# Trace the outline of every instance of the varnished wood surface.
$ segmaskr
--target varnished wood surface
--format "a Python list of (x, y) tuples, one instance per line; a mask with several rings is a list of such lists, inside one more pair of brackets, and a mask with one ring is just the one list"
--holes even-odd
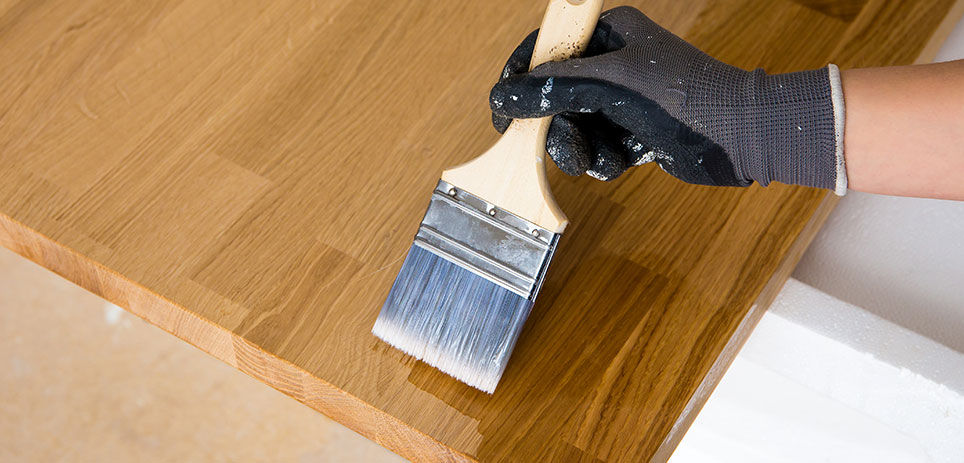
[[(498, 137), (488, 124), (487, 93), (510, 49), (540, 21), (544, 2), (374, 1), (50, 1), (0, 0), (0, 242), (411, 459), (421, 461), (642, 461), (665, 458), (833, 205), (824, 191), (789, 187), (722, 189), (683, 185), (650, 165), (609, 184), (567, 177), (550, 168), (552, 190), (571, 220), (542, 292), (496, 393), (489, 397), (407, 357), (374, 338), (369, 332), (442, 170), (482, 153)], [(842, 67), (911, 63), (929, 48), (952, 0), (884, 1), (747, 0), (678, 2), (667, 0), (634, 3), (657, 21), (728, 63), (779, 72), (837, 63)]]

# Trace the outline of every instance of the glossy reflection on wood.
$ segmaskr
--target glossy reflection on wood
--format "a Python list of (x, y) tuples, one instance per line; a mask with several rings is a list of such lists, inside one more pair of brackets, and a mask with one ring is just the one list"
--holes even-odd
[[(709, 188), (682, 184), (649, 165), (610, 183), (568, 178), (550, 167), (552, 190), (571, 220), (539, 299), (495, 395), (485, 395), (405, 356), (369, 334), (441, 171), (483, 152), (498, 137), (488, 124), (487, 93), (511, 48), (540, 21), (544, 2), (485, 2), (344, 0), (323, 2), (113, 1), (38, 2), (0, 1), (0, 206), (0, 243), (99, 294), (413, 460), (529, 460), (638, 461), (665, 459), (834, 203), (826, 192), (796, 187)], [(910, 63), (932, 46), (953, 1), (702, 1), (681, 3), (666, 0), (635, 4), (660, 23), (731, 64), (776, 72), (819, 67), (831, 60), (843, 67)]]

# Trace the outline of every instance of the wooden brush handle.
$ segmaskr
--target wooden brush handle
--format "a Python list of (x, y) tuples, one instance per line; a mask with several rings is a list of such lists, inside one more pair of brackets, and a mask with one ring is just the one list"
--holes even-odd
[(603, 0), (550, 0), (539, 31), (530, 64), (530, 69), (546, 62), (564, 60), (580, 54), (587, 46), (594, 30), (603, 4)]
[[(536, 119), (515, 119), (497, 143), (484, 154), (465, 164), (447, 170), (442, 173), (442, 179), (497, 206), (555, 233), (561, 233), (569, 222), (555, 201), (548, 186), (545, 169), (545, 147), (546, 137), (551, 117)], [(566, 59), (583, 52), (592, 35), (602, 6), (603, 0), (550, 0), (540, 30), (534, 49), (531, 68), (548, 61)]]

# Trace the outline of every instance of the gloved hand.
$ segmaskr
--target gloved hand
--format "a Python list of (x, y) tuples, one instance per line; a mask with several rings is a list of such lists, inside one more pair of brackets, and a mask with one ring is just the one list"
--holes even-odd
[(837, 67), (833, 65), (817, 70), (771, 75), (760, 69), (750, 72), (719, 62), (650, 20), (638, 10), (624, 6), (603, 12), (583, 58), (547, 63), (527, 72), (537, 32), (530, 34), (512, 54), (490, 96), (493, 124), (502, 133), (512, 119), (554, 116), (547, 140), (547, 152), (560, 169), (571, 175), (586, 173), (602, 180), (614, 179), (629, 167), (653, 161), (678, 179), (695, 184), (745, 186), (755, 181), (765, 186), (772, 181), (834, 189), (841, 195), (846, 191), (846, 176), (843, 163), (843, 101)]

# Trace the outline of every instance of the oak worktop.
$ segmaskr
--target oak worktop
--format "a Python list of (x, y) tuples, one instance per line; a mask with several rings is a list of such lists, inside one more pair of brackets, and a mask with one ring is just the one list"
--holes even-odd
[[(510, 50), (540, 21), (544, 2), (458, 2), (442, 0), (206, 1), (13, 0), (0, 2), (0, 243), (136, 314), (412, 460), (561, 461), (640, 461), (665, 459), (835, 203), (826, 191), (780, 185), (742, 189), (688, 186), (648, 165), (609, 183), (570, 178), (550, 167), (552, 190), (571, 220), (538, 300), (495, 394), (488, 396), (406, 356), (370, 335), (370, 330), (413, 237), (441, 170), (479, 154), (498, 138), (490, 125), (486, 96)], [(911, 63), (930, 52), (960, 6), (952, 0), (889, 1), (877, 0), (744, 0), (679, 2), (660, 0), (630, 2), (671, 30), (732, 65), (778, 72), (819, 67), (831, 62), (847, 67)]]

